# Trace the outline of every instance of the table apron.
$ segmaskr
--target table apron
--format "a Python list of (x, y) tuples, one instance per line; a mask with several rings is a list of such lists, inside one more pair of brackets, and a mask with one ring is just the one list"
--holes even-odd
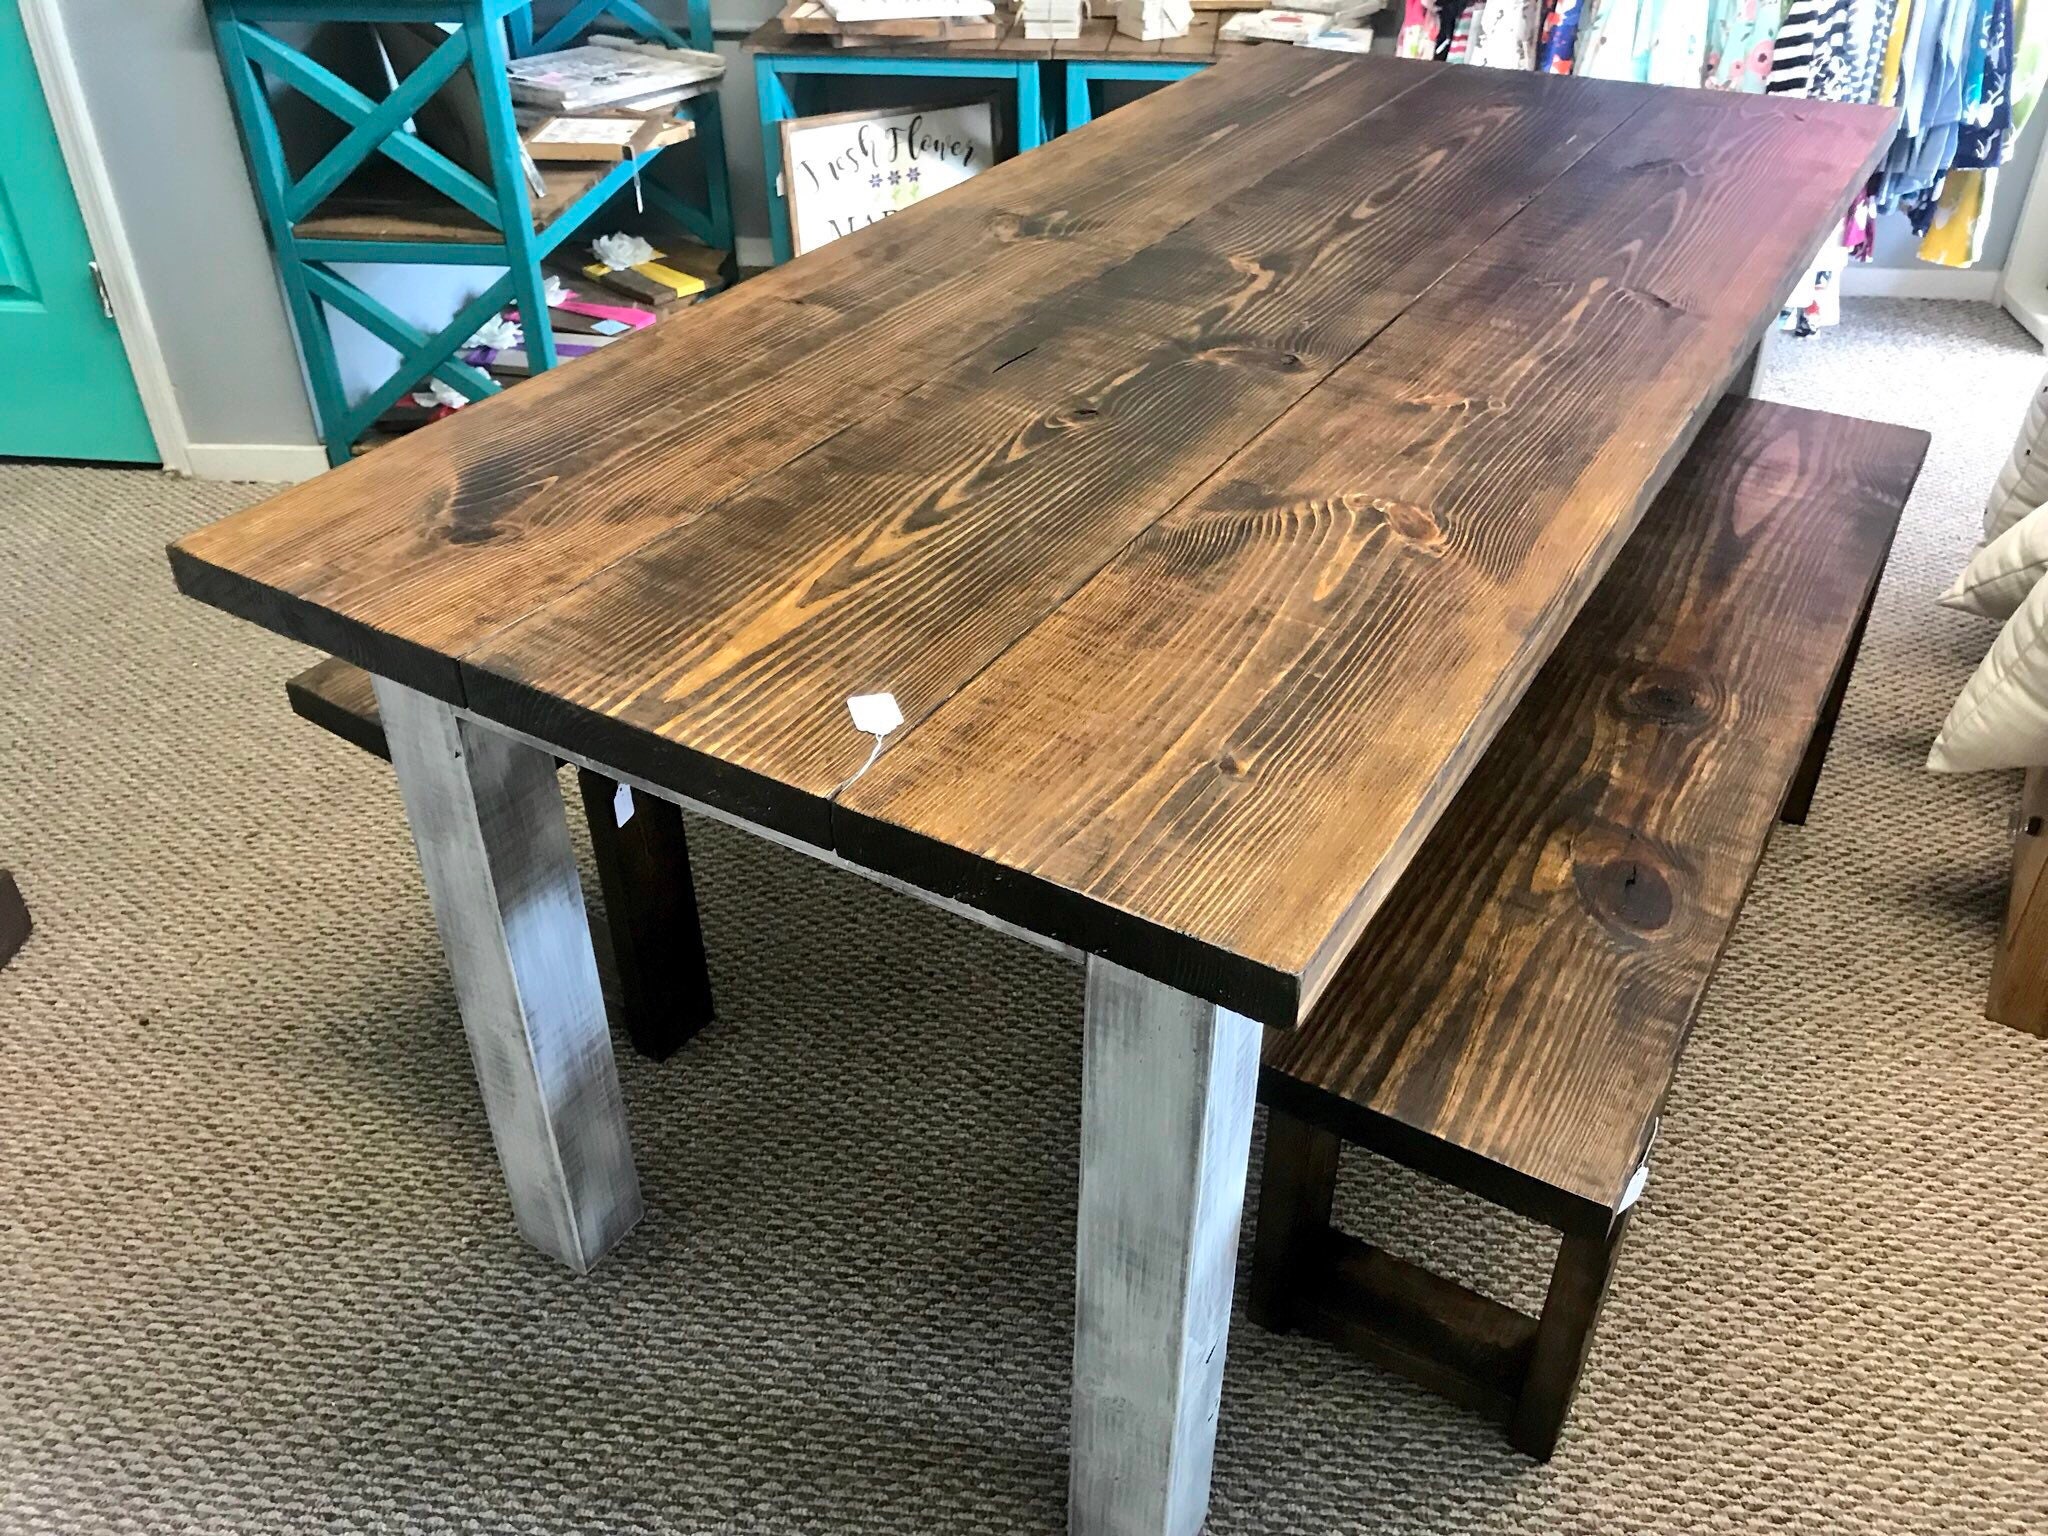
[(601, 760), (546, 739), (519, 730), (465, 708), (450, 705), (457, 716), (560, 759), (700, 815), (854, 875), (1078, 964), (1086, 962), (1086, 952), (1061, 940), (1011, 922), (899, 878), (854, 863), (833, 850), (812, 844), (609, 766)]

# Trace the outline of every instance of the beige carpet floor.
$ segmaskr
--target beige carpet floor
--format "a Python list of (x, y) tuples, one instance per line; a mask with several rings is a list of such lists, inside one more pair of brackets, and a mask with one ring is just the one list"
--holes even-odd
[[(125, 471), (0, 467), (0, 861), (20, 872), (39, 931), (0, 981), (0, 1532), (1054, 1532), (1062, 1528), (1080, 983), (1063, 962), (712, 825), (696, 829), (721, 1021), (665, 1067), (621, 1057), (650, 1214), (614, 1258), (580, 1282), (516, 1240), (388, 771), (288, 715), (279, 685), (304, 652), (171, 594), (161, 544), (257, 494)], [(1839, 332), (1771, 347), (1762, 394), (1929, 426), (1935, 445), (1889, 570), (1810, 827), (1778, 836), (1697, 1032), (1574, 1423), (1554, 1464), (1534, 1467), (1453, 1407), (1317, 1344), (1238, 1327), (1228, 1360), (1212, 1532), (2034, 1532), (2048, 1530), (2048, 1047), (1978, 1017), (2001, 886), (2009, 776), (1938, 780), (1920, 771), (1927, 741), (1993, 630), (1932, 604), (1970, 547), (1980, 506), (2043, 359), (1989, 307), (1857, 304)], [(1360, 1156), (1345, 1168), (1345, 1220), (1527, 1304), (1547, 1256), (1536, 1230)]]

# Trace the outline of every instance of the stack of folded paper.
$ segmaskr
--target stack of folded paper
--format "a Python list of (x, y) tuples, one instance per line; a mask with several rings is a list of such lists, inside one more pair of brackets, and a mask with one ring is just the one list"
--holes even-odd
[(1304, 42), (1325, 31), (1332, 24), (1330, 15), (1318, 12), (1268, 9), (1257, 11), (1241, 11), (1225, 21), (1218, 34), (1222, 42), (1267, 41), (1293, 43)]
[(994, 41), (1001, 33), (995, 19), (995, 0), (793, 0), (779, 13), (784, 29), (793, 34), (820, 37), (839, 47), (918, 43)]
[(1192, 0), (1116, 0), (1116, 29), (1123, 35), (1147, 41), (1183, 36), (1188, 32), (1192, 21)]
[(1019, 15), (1025, 36), (1030, 39), (1073, 39), (1080, 37), (1086, 9), (1085, 0), (1020, 0)]

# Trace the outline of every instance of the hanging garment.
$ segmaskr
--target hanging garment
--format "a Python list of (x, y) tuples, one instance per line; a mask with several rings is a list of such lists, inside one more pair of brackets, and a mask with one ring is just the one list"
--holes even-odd
[(1649, 83), (1697, 88), (1704, 84), (1709, 0), (1658, 0), (1644, 8), (1650, 17), (1643, 79)]
[(1574, 73), (1588, 77), (1624, 80), (1638, 80), (1635, 44), (1639, 10), (1650, 0), (1584, 0), (1590, 8), (1581, 24)]
[(1708, 0), (1592, 0), (1594, 8), (1580, 28), (1578, 56), (1573, 73), (1601, 78), (1696, 87), (1704, 83)]
[(1856, 0), (1821, 0), (1814, 22), (1808, 95), (1815, 99), (1838, 101), (1854, 100), (1858, 50), (1851, 24)]
[(1852, 12), (1852, 42), (1855, 58), (1849, 93), (1842, 99), (1868, 104), (1878, 102), (1880, 80), (1894, 19), (1904, 0), (1858, 0)]
[(1775, 39), (1782, 20), (1782, 0), (1720, 0), (1710, 9), (1706, 84), (1716, 88), (1757, 94), (1765, 90), (1771, 69)]
[(1879, 183), (1879, 207), (1904, 209), (1917, 232), (1924, 234), (1931, 222), (1942, 180), (1953, 163), (1962, 127), (1965, 73), (1977, 30), (1976, 0), (1921, 0), (1905, 51), (1902, 99), (1904, 126), (1888, 152)]
[(1823, 9), (1829, 0), (1790, 0), (1774, 46), (1771, 73), (1766, 89), (1771, 93), (1804, 97), (1810, 94), (1821, 31)]
[(1540, 17), (1540, 0), (1479, 0), (1464, 13), (1472, 19), (1464, 62), (1475, 65), (1524, 70), (1535, 68)]
[(1949, 173), (1931, 215), (1929, 225), (1916, 250), (1921, 260), (1951, 267), (1969, 267), (1981, 258), (1990, 221), (1986, 218), (1996, 178), (1996, 171), (1963, 169)]
[(1845, 217), (1839, 241), (1851, 258), (1857, 261), (1869, 261), (1874, 258), (1877, 209), (1875, 196), (1866, 190), (1854, 203)]
[(1537, 69), (1555, 74), (1573, 74), (1579, 27), (1583, 12), (1581, 0), (1550, 0), (1539, 39)]
[(1453, 24), (1451, 37), (1447, 47), (1443, 47), (1442, 56), (1450, 63), (1461, 64), (1467, 61), (1476, 20), (1476, 7), (1468, 6), (1458, 14)]
[(2011, 124), (2010, 87), (2013, 64), (2013, 32), (2010, 0), (1993, 0), (1986, 6), (1971, 63), (1974, 77), (1966, 88), (1963, 121), (1952, 166), (1964, 170), (1994, 169), (2005, 161), (2008, 147), (2007, 134)]
[(1397, 37), (1396, 54), (1403, 58), (1426, 59), (1435, 57), (1438, 38), (1439, 16), (1434, 0), (1406, 0), (1403, 23)]
[(1459, 42), (1461, 36), (1469, 36), (1469, 0), (1437, 0), (1437, 32), (1434, 57), (1440, 60), (1449, 59), (1455, 46), (1462, 58), (1463, 47)]
[(1884, 45), (1875, 100), (1879, 104), (1893, 106), (1898, 104), (1900, 90), (1902, 57), (1917, 0), (1898, 0)]
[[(1997, 178), (1995, 170), (1953, 170), (1943, 185), (1930, 224), (1917, 250), (1922, 260), (1949, 266), (1972, 266), (1982, 257)], [(2014, 144), (2040, 98), (2048, 70), (2048, 26), (2040, 24), (2048, 14), (2048, 4), (2035, 5), (2026, 0), (2016, 0), (2007, 26), (2013, 55), (2005, 89), (2007, 119), (1999, 149), (2000, 163), (2010, 158)], [(1987, 68), (1988, 79), (1996, 70)]]

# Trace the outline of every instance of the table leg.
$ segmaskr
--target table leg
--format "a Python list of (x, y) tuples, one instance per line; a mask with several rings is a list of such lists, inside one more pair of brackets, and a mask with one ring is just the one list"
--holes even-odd
[(1760, 343), (1749, 353), (1730, 382), (1725, 392), (1729, 397), (1746, 398), (1753, 395), (1756, 378), (1759, 370), (1764, 343)]
[(1194, 1536), (1206, 1514), (1255, 1100), (1261, 1029), (1251, 1021), (1097, 958), (1089, 961), (1086, 990), (1069, 1529), (1074, 1536)]
[(714, 1006), (682, 810), (651, 793), (638, 795), (585, 767), (577, 771), (600, 889), (604, 900), (620, 997), (620, 1018), (638, 1054), (664, 1061), (713, 1020)]
[(591, 940), (554, 762), (550, 755), (457, 716), (448, 706), (399, 684), (376, 678), (377, 701), (518, 1227), (531, 1243), (580, 1272), (587, 1270), (638, 1220), (642, 1210)]

